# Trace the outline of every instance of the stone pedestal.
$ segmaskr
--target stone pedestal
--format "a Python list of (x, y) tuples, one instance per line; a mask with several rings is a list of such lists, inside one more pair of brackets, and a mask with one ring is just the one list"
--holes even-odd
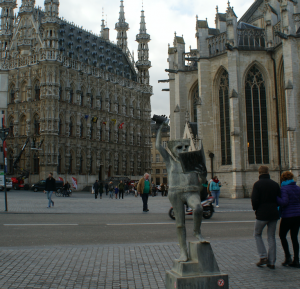
[(220, 273), (220, 271), (210, 244), (203, 244), (199, 242), (189, 242), (189, 261), (183, 262), (174, 261), (173, 267), (171, 271), (166, 271), (166, 289), (221, 289), (219, 288), (229, 289), (229, 284), (228, 275)]

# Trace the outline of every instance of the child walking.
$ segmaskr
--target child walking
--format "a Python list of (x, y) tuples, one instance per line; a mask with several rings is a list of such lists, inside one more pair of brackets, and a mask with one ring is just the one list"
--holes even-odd
[(115, 189), (115, 197), (117, 200), (117, 196), (119, 192), (118, 186), (116, 186)]

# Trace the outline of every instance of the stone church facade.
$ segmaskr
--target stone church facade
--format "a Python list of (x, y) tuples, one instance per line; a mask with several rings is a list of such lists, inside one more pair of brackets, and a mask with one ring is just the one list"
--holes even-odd
[(72, 177), (77, 178), (79, 189), (91, 184), (97, 179), (103, 180), (109, 177), (140, 175), (151, 168), (150, 158), (151, 142), (150, 119), (151, 109), (150, 98), (152, 94), (152, 88), (149, 84), (149, 71), (150, 65), (148, 44), (150, 37), (146, 30), (144, 11), (142, 11), (140, 29), (136, 39), (138, 43), (138, 60), (135, 62), (127, 47), (127, 31), (129, 27), (125, 20), (124, 6), (121, 0), (119, 20), (115, 27), (118, 33), (116, 45), (109, 40), (109, 29), (102, 19), (101, 34), (97, 35), (59, 17), (59, 0), (45, 0), (45, 10), (34, 6), (35, 0), (22, 0), (19, 12), (15, 17), (16, 0), (1, 0), (1, 29), (0, 33), (1, 53), (1, 72), (8, 73), (8, 78), (6, 123), (10, 128), (10, 135), (7, 140), (8, 156), (8, 174), (14, 174), (12, 164), (28, 137), (38, 143), (44, 141), (39, 151), (27, 147), (21, 159), (20, 166), (30, 171), (29, 184), (46, 177), (50, 171), (70, 182)]
[(299, 131), (300, 125), (299, 77), (300, 67), (299, 62), (300, 28), (300, 3), (296, 1), (282, 0), (256, 0), (239, 20), (229, 2), (225, 13), (216, 12), (215, 21), (216, 28), (210, 28), (207, 21), (196, 19), (196, 30), (197, 48), (186, 51), (184, 38), (175, 34), (173, 47), (169, 47), (169, 69), (165, 70), (169, 73), (169, 79), (162, 81), (169, 83), (170, 97), (171, 116), (171, 139), (186, 137), (192, 139), (192, 149), (197, 150), (203, 143), (206, 154), (209, 177), (216, 174), (222, 182), (221, 195), (236, 198), (250, 196), (253, 184), (258, 178), (258, 167), (264, 164), (270, 168), (272, 178), (279, 182), (280, 171), (291, 170), (299, 183), (300, 157), (300, 135)]

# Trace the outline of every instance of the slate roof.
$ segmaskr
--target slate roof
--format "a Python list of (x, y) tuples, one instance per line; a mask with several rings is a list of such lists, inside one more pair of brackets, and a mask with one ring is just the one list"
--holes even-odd
[(208, 34), (211, 35), (215, 36), (216, 35), (220, 34), (220, 30), (218, 29), (213, 28), (209, 28), (208, 30)]
[(219, 13), (217, 14), (220, 21), (225, 22), (226, 22), (226, 13)]
[(254, 13), (264, 1), (265, 0), (256, 0), (249, 8), (245, 13), (240, 19), (239, 22), (247, 22), (249, 21), (251, 17)]
[(176, 36), (176, 40), (178, 42), (176, 43), (185, 44), (183, 37)]
[(198, 20), (197, 22), (198, 28), (208, 28), (208, 24), (206, 20)]
[(136, 73), (128, 59), (122, 50), (114, 44), (99, 36), (93, 34), (66, 21), (62, 20), (60, 23), (59, 33), (59, 50), (66, 56), (84, 62), (109, 71), (116, 74), (136, 81)]

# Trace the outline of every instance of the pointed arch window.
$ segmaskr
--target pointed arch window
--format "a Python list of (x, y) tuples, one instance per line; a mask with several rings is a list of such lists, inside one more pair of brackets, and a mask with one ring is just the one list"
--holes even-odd
[(94, 108), (94, 99), (93, 94), (91, 94), (90, 99), (90, 104), (91, 108)]
[(222, 161), (222, 165), (229, 165), (232, 163), (231, 156), (231, 152), (230, 129), (230, 120), (229, 97), (229, 77), (228, 73), (225, 69), (222, 74), (220, 79), (219, 92), (219, 99), (220, 117), (220, 121), (221, 143), (221, 149)]
[(69, 136), (72, 137), (74, 136), (74, 127), (72, 119), (71, 118), (69, 125)]
[(34, 119), (34, 134), (36, 135), (40, 135), (40, 121), (38, 115), (36, 115)]
[(35, 93), (35, 100), (40, 100), (40, 84), (38, 80), (35, 85), (35, 89), (34, 87)]
[(39, 156), (36, 152), (33, 157), (33, 174), (39, 174)]
[(10, 137), (14, 137), (14, 121), (12, 118), (9, 122), (9, 135)]
[(74, 94), (73, 90), (71, 87), (70, 94), (70, 101), (68, 101), (72, 104), (73, 104)]
[(197, 84), (194, 89), (193, 89), (191, 98), (192, 102), (192, 120), (193, 122), (197, 122), (197, 105), (199, 101), (199, 93), (198, 82)]
[(246, 78), (245, 88), (246, 106), (247, 133), (248, 158), (249, 164), (269, 164), (269, 153), (268, 130), (267, 110), (266, 101), (266, 91), (265, 82), (262, 74), (255, 64), (249, 71)]
[(62, 97), (63, 91), (61, 85), (59, 88), (59, 101), (62, 101)]
[(80, 105), (83, 106), (84, 104), (84, 95), (82, 91), (80, 94)]
[(62, 173), (62, 160), (61, 153), (59, 153), (58, 158), (58, 162), (57, 173), (60, 174)]
[(14, 85), (11, 89), (10, 94), (9, 103), (11, 104), (15, 103), (15, 94)]
[(83, 120), (81, 120), (80, 127), (80, 138), (83, 138), (83, 131), (84, 125), (83, 124)]

